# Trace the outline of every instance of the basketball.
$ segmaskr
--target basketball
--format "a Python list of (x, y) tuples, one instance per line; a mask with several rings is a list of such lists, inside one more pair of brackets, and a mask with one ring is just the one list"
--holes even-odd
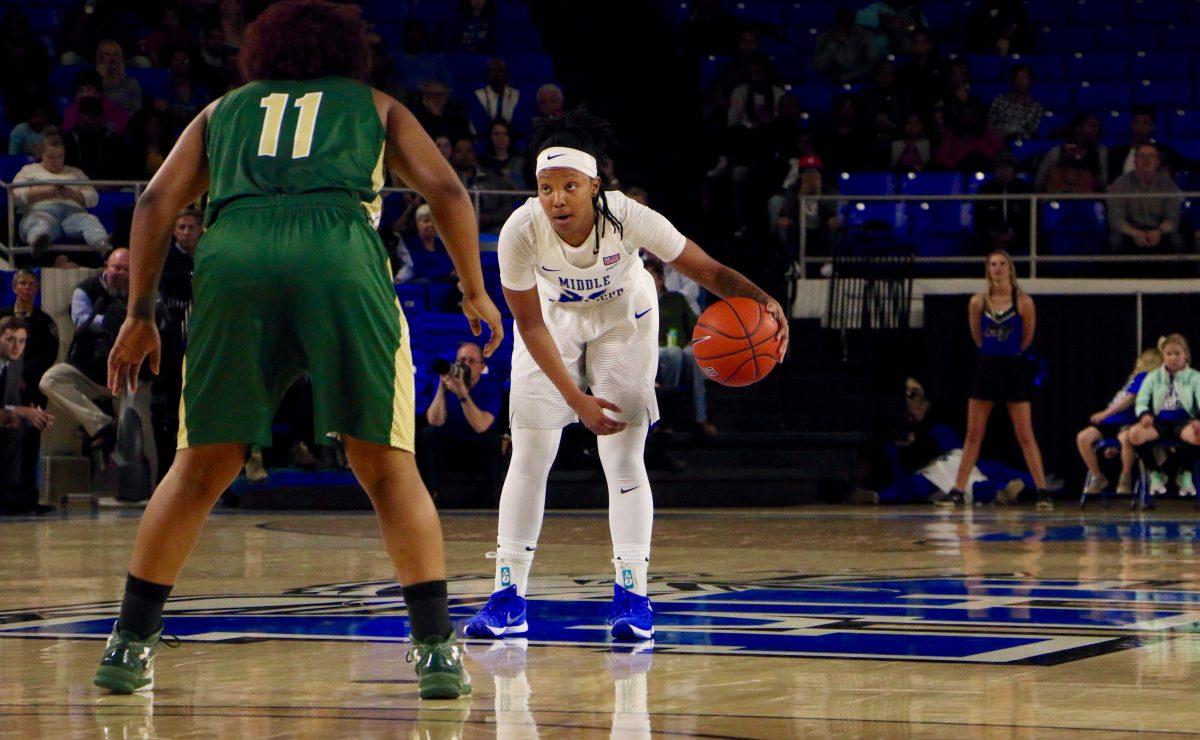
[(776, 338), (778, 324), (762, 305), (750, 298), (733, 297), (724, 299), (707, 307), (699, 318), (692, 333), (692, 350), (698, 366), (707, 377), (725, 386), (740, 387), (749, 385), (765, 377), (775, 367), (779, 344)]

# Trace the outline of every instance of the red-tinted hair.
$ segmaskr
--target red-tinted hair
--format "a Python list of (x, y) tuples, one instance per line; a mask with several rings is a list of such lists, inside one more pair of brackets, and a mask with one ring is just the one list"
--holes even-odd
[(270, 5), (253, 23), (247, 26), (238, 61), (246, 82), (263, 79), (282, 80), (299, 80), (330, 76), (341, 76), (365, 82), (370, 72), (372, 55), (366, 32), (367, 28), (357, 5), (343, 5), (323, 0), (288, 0)]

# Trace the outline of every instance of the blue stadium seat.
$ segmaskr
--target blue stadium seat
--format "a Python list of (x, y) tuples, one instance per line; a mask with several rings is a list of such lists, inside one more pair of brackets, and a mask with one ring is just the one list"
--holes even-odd
[(934, 31), (937, 37), (947, 36), (951, 34), (956, 24), (956, 9), (954, 3), (926, 3), (921, 9), (926, 18), (930, 29)]
[(1159, 131), (1165, 131), (1167, 136), (1175, 138), (1200, 138), (1200, 111), (1189, 109), (1177, 109), (1167, 112), (1160, 112), (1157, 123)]
[(1064, 55), (1060, 53), (1041, 53), (1037, 54), (1016, 54), (1007, 58), (1003, 74), (1004, 79), (1008, 81), (1012, 68), (1019, 65), (1028, 66), (1032, 71), (1035, 83), (1060, 82), (1065, 79), (1065, 62)]
[(1084, 52), (1080, 51), (1067, 55), (1066, 62), (1067, 79), (1078, 81), (1086, 80), (1093, 81), (1126, 80), (1129, 75), (1129, 55), (1125, 52), (1098, 51), (1094, 52)]
[(1044, 154), (1059, 143), (1058, 141), (1034, 139), (1035, 140), (1014, 141), (1011, 145), (1011, 151), (1023, 164)]
[(512, 52), (543, 52), (541, 33), (537, 28), (531, 25), (526, 26), (508, 27), (502, 29), (497, 38), (497, 45), (502, 56)]
[(1133, 95), (1135, 103), (1167, 108), (1186, 108), (1191, 106), (1193, 101), (1191, 87), (1189, 81), (1171, 80), (1164, 80), (1158, 81), (1142, 80), (1139, 84), (1133, 85)]
[(904, 207), (897, 203), (875, 202), (854, 202), (842, 207), (841, 212), (843, 222), (849, 227), (861, 227), (871, 224), (880, 224), (889, 228), (895, 233), (902, 233), (907, 223)]
[(1002, 58), (992, 55), (967, 54), (962, 56), (970, 66), (972, 82), (993, 82), (1002, 80), (1004, 62)]
[(406, 0), (360, 0), (359, 4), (363, 9), (364, 17), (375, 23), (393, 23), (405, 21), (409, 12)]
[(990, 106), (996, 97), (1009, 91), (1011, 86), (1006, 82), (995, 81), (991, 82), (973, 82), (971, 86), (971, 92), (986, 106)]
[(785, 25), (807, 29), (815, 28), (823, 31), (832, 26), (835, 15), (835, 4), (818, 0), (804, 0), (788, 3), (785, 7)]
[(1068, 122), (1069, 116), (1047, 108), (1044, 110), (1042, 118), (1037, 131), (1036, 137), (1040, 139), (1047, 139), (1055, 136), (1057, 131)]
[(0, 155), (0, 181), (7, 182), (11, 182), (17, 173), (26, 165), (34, 162), (34, 159), (25, 155)]
[(132, 208), (135, 202), (134, 193), (125, 191), (111, 191), (99, 190), (99, 198), (97, 206), (89, 211), (98, 218), (110, 233), (115, 229), (115, 213), (118, 208), (123, 206)]
[(166, 68), (146, 67), (148, 68), (128, 67), (126, 71), (129, 76), (138, 81), (142, 88), (147, 105), (154, 99), (165, 99), (171, 96), (172, 87), (170, 71)]
[(966, 202), (938, 201), (934, 202), (910, 202), (906, 204), (907, 217), (912, 237), (919, 243), (921, 239), (933, 236), (960, 236), (964, 238), (968, 235), (973, 223), (972, 206)]
[(1114, 82), (1090, 82), (1084, 81), (1075, 89), (1074, 102), (1074, 108), (1080, 111), (1090, 112), (1117, 109), (1123, 109), (1129, 107), (1132, 97), (1129, 84)]
[(1108, 248), (1106, 219), (1104, 205), (1099, 201), (1064, 200), (1046, 202), (1041, 205), (1040, 222), (1045, 235), (1043, 241), (1046, 253), (1068, 255), (1106, 252)]
[(1200, 139), (1172, 139), (1169, 143), (1171, 147), (1180, 156), (1190, 162), (1200, 161)]
[(37, 34), (45, 34), (58, 35), (60, 28), (59, 9), (51, 7), (32, 7), (22, 3), (24, 11), (28, 18), (31, 30)]
[(537, 52), (514, 52), (505, 55), (505, 59), (508, 64), (509, 73), (514, 83), (542, 84), (554, 79), (553, 64), (550, 56), (546, 54)]
[(497, 3), (497, 17), (498, 25), (504, 30), (521, 26), (528, 26), (531, 22), (528, 8), (525, 3), (514, 0), (505, 0)]
[(452, 17), (457, 4), (443, 0), (409, 0), (409, 13), (413, 18), (421, 21), (431, 29), (443, 23)]
[(427, 285), (419, 283), (408, 283), (395, 286), (398, 299), (406, 315), (410, 318), (428, 309), (428, 300)]
[(47, 84), (47, 91), (53, 97), (66, 97), (73, 100), (75, 95), (74, 85), (76, 76), (86, 65), (55, 66), (50, 72)]
[(1037, 29), (1036, 34), (1036, 48), (1045, 52), (1053, 51), (1066, 52), (1088, 52), (1101, 48), (1097, 46), (1095, 27), (1062, 24), (1051, 26), (1044, 26)]
[[(485, 80), (485, 67), (490, 55), (465, 52), (454, 52), (445, 54), (445, 62), (453, 78), (453, 85), (460, 95), (469, 94), (469, 90), (482, 86)], [(509, 66), (510, 77), (516, 81), (511, 62)]]
[(925, 172), (921, 173), (908, 173), (897, 176), (899, 184), (899, 193), (906, 195), (942, 195), (959, 194), (963, 192), (963, 177), (960, 173), (942, 172)]
[(811, 57), (790, 51), (767, 55), (774, 68), (778, 79), (785, 82), (795, 84), (802, 82), (810, 74), (811, 66)]
[(1125, 0), (1081, 0), (1070, 4), (1069, 9), (1070, 20), (1074, 23), (1081, 24), (1109, 24), (1115, 26), (1125, 24)]
[(1068, 20), (1068, 4), (1059, 2), (1037, 2), (1028, 7), (1028, 14), (1032, 23), (1039, 26), (1065, 25)]
[(792, 92), (799, 99), (802, 109), (810, 111), (828, 112), (832, 107), (833, 99), (836, 94), (840, 94), (840, 90), (835, 86), (825, 82), (810, 82), (794, 86)]
[[(1185, 3), (1174, 0), (1127, 0), (1126, 13), (1130, 22), (1164, 24), (1174, 23), (1182, 21), (1185, 16)], [(1194, 36), (1191, 42), (1195, 44)]]
[[(721, 72), (730, 63), (731, 55), (707, 55), (700, 58), (700, 90), (707, 91), (712, 88), (713, 83)], [(781, 76), (781, 79), (789, 79), (787, 78)]]
[(1156, 51), (1140, 51), (1133, 54), (1130, 61), (1130, 76), (1135, 80), (1152, 80), (1157, 82), (1167, 80), (1188, 80), (1191, 76), (1190, 62), (1191, 54)]
[(1036, 80), (1031, 93), (1036, 100), (1042, 103), (1045, 109), (1058, 112), (1070, 110), (1073, 102), (1073, 94), (1076, 84), (1067, 82), (1049, 82), (1041, 83)]
[(1134, 51), (1155, 48), (1157, 35), (1156, 29), (1139, 26), (1132, 26), (1117, 24), (1111, 24), (1097, 29), (1096, 36), (1096, 48), (1111, 51)]
[(895, 186), (892, 173), (876, 172), (860, 172), (856, 173), (842, 172), (837, 176), (837, 185), (841, 193), (851, 195), (886, 195), (895, 193)]
[(777, 26), (781, 24), (787, 12), (785, 5), (791, 4), (775, 0), (739, 0), (735, 2), (726, 3), (725, 7), (733, 16), (741, 21), (772, 26)]

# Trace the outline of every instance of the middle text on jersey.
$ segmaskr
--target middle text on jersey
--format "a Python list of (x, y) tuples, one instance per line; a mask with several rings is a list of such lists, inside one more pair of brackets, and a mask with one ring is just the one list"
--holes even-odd
[(601, 278), (576, 278), (558, 277), (560, 287), (570, 290), (581, 291), (593, 290), (609, 286), (611, 282), (611, 275), (606, 275)]

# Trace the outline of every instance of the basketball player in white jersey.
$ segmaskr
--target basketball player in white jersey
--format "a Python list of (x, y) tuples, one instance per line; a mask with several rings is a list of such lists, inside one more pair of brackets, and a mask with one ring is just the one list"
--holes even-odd
[(608, 487), (615, 584), (608, 624), (614, 640), (645, 640), (653, 635), (653, 616), (646, 589), (654, 504), (644, 463), (644, 448), (649, 426), (659, 419), (654, 389), (658, 349), (658, 302), (655, 284), (637, 256), (642, 247), (719, 296), (746, 296), (763, 304), (779, 325), (780, 361), (786, 351), (788, 326), (782, 307), (744, 276), (712, 259), (661, 215), (615, 191), (602, 191), (597, 166), (612, 138), (609, 124), (579, 109), (561, 118), (541, 119), (533, 136), (538, 194), (512, 213), (498, 240), (501, 281), (517, 327), (512, 368), (510, 407), (512, 458), (501, 494), (496, 562), (494, 591), (487, 604), (465, 627), (469, 637), (496, 637), (527, 632), (525, 593), (543, 517), (547, 478), (565, 426), (578, 420), (598, 436), (597, 444)]

